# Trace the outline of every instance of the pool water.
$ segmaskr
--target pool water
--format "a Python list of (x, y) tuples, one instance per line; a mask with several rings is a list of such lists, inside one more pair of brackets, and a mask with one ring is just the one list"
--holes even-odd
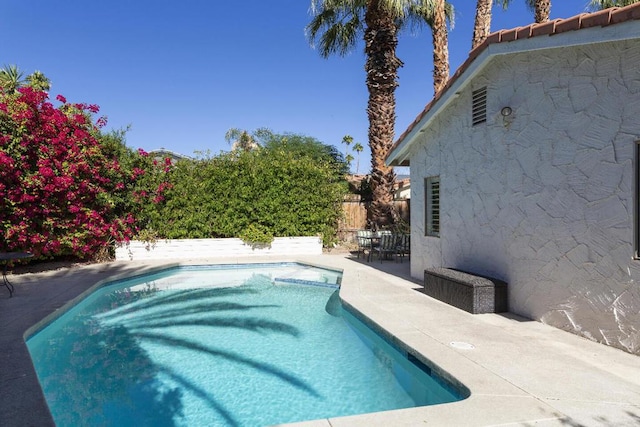
[(104, 286), (30, 338), (27, 343), (50, 409), (57, 426), (194, 426), (260, 426), (381, 411), (456, 401), (461, 398), (452, 388), (428, 374), (429, 369), (391, 346), (341, 305), (337, 294), (340, 278), (339, 272), (295, 264), (266, 264), (259, 266), (227, 266), (223, 268), (177, 268)]

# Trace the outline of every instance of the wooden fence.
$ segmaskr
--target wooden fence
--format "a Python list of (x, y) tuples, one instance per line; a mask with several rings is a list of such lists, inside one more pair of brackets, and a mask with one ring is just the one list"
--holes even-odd
[[(340, 239), (346, 241), (352, 240), (356, 230), (362, 229), (366, 228), (367, 223), (366, 204), (360, 200), (360, 195), (350, 194), (345, 197), (342, 206), (343, 206), (344, 218), (339, 224), (338, 233)], [(394, 201), (395, 206), (401, 218), (410, 224), (410, 199)]]

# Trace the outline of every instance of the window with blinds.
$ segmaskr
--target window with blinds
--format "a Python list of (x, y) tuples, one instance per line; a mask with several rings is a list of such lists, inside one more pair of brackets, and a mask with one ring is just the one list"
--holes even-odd
[(486, 86), (476, 90), (472, 92), (472, 126), (486, 122), (487, 114), (487, 88)]
[(425, 178), (425, 236), (434, 236), (439, 237), (440, 225), (440, 179), (439, 176)]

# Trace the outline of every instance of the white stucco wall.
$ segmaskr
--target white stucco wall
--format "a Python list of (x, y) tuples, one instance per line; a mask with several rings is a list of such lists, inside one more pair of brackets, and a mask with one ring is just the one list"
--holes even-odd
[[(536, 51), (496, 57), (429, 126), (411, 152), (412, 276), (421, 279), (425, 268), (433, 266), (451, 267), (493, 276), (508, 281), (510, 311), (640, 355), (640, 260), (634, 260), (634, 232), (635, 150), (640, 138), (640, 41), (626, 41), (588, 46)], [(441, 238), (424, 237), (424, 177), (440, 175)], [(471, 127), (471, 90), (487, 85), (487, 123)], [(505, 120), (499, 113), (503, 106), (510, 106), (514, 113)]]
[(257, 256), (261, 257), (274, 255), (281, 256), (322, 255), (322, 239), (318, 237), (276, 237), (270, 245), (263, 247), (254, 247), (245, 243), (239, 238), (184, 239), (161, 239), (152, 243), (140, 241), (131, 241), (116, 248), (115, 253), (115, 259), (119, 261), (164, 260), (177, 260), (207, 258), (213, 259), (236, 258), (241, 258)]

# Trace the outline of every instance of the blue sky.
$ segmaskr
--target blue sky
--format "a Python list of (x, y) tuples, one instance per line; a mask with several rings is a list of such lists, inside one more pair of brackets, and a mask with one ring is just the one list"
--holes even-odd
[[(290, 132), (308, 135), (346, 151), (341, 138), (348, 133), (366, 147), (368, 123), (366, 108), (368, 96), (365, 83), (363, 46), (359, 44), (349, 56), (324, 59), (310, 46), (303, 30), (310, 19), (310, 0), (228, 1), (194, 0), (175, 1), (151, 0), (111, 0), (107, 2), (80, 1), (8, 0), (3, 3), (0, 25), (5, 41), (0, 52), (0, 65), (16, 64), (26, 75), (38, 69), (52, 80), (51, 99), (61, 93), (71, 102), (97, 103), (110, 122), (106, 129), (132, 127), (127, 134), (127, 146), (148, 150), (163, 148), (189, 155), (197, 151), (210, 151), (213, 155), (230, 149), (223, 135), (232, 127), (251, 130), (266, 126), (276, 132)], [(399, 86), (396, 92), (397, 108), (396, 136), (401, 134), (433, 96), (431, 34), (427, 27), (417, 34), (401, 33), (397, 54), (405, 65), (399, 72)], [(450, 0), (456, 8), (455, 26), (449, 33), (451, 73), (460, 66), (469, 54), (476, 1), (471, 0)], [(508, 11), (494, 7), (492, 31), (530, 24), (533, 19), (523, 0), (514, 0)], [(584, 12), (589, 0), (553, 0), (550, 18), (565, 18)], [(367, 147), (360, 157), (359, 173), (369, 170), (369, 152)]]

